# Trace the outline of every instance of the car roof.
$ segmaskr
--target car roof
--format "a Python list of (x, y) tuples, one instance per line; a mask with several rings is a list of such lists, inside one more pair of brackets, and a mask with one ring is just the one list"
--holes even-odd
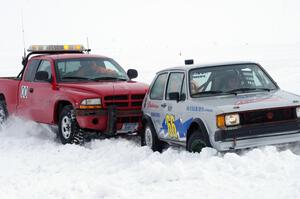
[(207, 67), (214, 67), (230, 65), (247, 64), (257, 64), (257, 63), (249, 61), (233, 61), (229, 62), (221, 62), (203, 63), (187, 65), (183, 65), (179, 66), (171, 67), (158, 71), (157, 73), (159, 73), (171, 71), (177, 70), (186, 71), (196, 68)]
[(38, 55), (31, 58), (41, 58), (39, 59), (45, 58), (49, 58), (54, 60), (61, 59), (66, 59), (83, 58), (107, 58), (107, 57), (99, 55), (90, 54), (76, 53), (65, 53), (61, 54), (46, 54)]

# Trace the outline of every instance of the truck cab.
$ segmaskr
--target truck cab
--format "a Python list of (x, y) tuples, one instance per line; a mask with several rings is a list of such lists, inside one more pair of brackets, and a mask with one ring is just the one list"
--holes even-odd
[(115, 61), (111, 58), (103, 56), (89, 54), (87, 49), (80, 45), (44, 46), (38, 45), (29, 47), (29, 53), (23, 60), (24, 67), (17, 78), (4, 78), (0, 79), (0, 109), (5, 113), (4, 118), (8, 115), (14, 114), (34, 121), (58, 126), (58, 134), (62, 143), (82, 143), (87, 137), (111, 137), (119, 134), (138, 133), (141, 129), (141, 107), (143, 99), (148, 89), (148, 85), (131, 80), (137, 76), (137, 71), (133, 69), (129, 69), (126, 73), (122, 67)]

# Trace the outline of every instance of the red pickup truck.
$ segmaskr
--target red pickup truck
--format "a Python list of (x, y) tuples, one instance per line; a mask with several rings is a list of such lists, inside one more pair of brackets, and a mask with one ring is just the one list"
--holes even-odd
[(81, 144), (87, 139), (94, 137), (110, 137), (122, 133), (138, 133), (141, 129), (141, 118), (142, 114), (141, 109), (143, 99), (148, 89), (146, 84), (133, 81), (131, 80), (137, 77), (137, 71), (133, 69), (129, 69), (126, 73), (118, 63), (110, 58), (102, 56), (89, 54), (89, 50), (80, 45), (51, 45), (49, 46), (37, 45), (31, 46), (28, 50), (28, 55), (23, 58), (23, 69), (17, 77), (0, 78), (0, 124), (4, 122), (7, 117), (12, 114), (26, 118), (40, 123), (44, 123), (58, 126), (58, 136), (63, 144), (70, 143), (76, 143)]

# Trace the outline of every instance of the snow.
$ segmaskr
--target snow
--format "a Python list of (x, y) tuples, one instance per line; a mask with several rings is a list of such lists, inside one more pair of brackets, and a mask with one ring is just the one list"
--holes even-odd
[(189, 153), (180, 148), (170, 148), (161, 154), (152, 152), (146, 147), (140, 147), (137, 139), (117, 139), (95, 140), (83, 146), (71, 145), (61, 145), (57, 140), (53, 132), (46, 126), (12, 117), (7, 123), (0, 134), (0, 188), (1, 198), (192, 198), (196, 196), (210, 198), (298, 198), (300, 193), (300, 172), (300, 155), (299, 146), (294, 145), (278, 148), (271, 146), (234, 153), (219, 153), (209, 148), (198, 154)]

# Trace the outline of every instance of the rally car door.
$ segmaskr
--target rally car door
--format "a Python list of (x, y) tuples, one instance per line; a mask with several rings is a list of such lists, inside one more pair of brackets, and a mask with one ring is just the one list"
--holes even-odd
[[(185, 72), (171, 72), (168, 79), (165, 95), (165, 99), (166, 107), (163, 111), (164, 119), (162, 125), (162, 130), (163, 128), (167, 139), (178, 140), (178, 141), (185, 140), (189, 119), (185, 117), (184, 110), (185, 112), (186, 91), (185, 76)], [(176, 99), (174, 99), (174, 94), (176, 94)], [(173, 98), (172, 96), (173, 93)]]

